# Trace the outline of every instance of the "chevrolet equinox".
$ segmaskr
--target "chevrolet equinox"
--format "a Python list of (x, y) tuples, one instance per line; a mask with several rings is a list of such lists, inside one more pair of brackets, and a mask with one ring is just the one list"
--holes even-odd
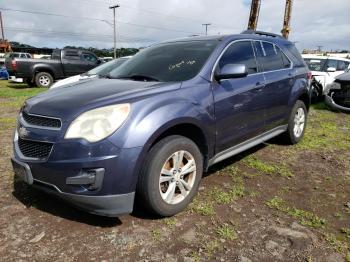
[(12, 162), (16, 176), (32, 186), (57, 196), (86, 211), (103, 216), (114, 216), (132, 212), (135, 198), (142, 202), (145, 208), (159, 216), (171, 216), (185, 209), (195, 196), (203, 174), (210, 166), (281, 134), (289, 144), (297, 144), (304, 134), (310, 100), (309, 83), (310, 72), (293, 44), (280, 36), (268, 33), (248, 31), (241, 34), (225, 36), (195, 37), (165, 42), (146, 48), (106, 76), (82, 81), (47, 91), (27, 100), (20, 111), (14, 137), (14, 154)]

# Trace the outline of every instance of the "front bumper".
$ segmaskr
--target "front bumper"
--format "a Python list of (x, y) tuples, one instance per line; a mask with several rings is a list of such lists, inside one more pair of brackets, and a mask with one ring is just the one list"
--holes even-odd
[[(75, 206), (95, 214), (106, 216), (115, 216), (132, 212), (137, 178), (139, 167), (138, 159), (139, 161), (142, 148), (131, 148), (123, 149), (117, 147), (108, 139), (92, 144), (80, 139), (72, 140), (67, 141), (59, 138), (60, 130), (51, 130), (39, 129), (20, 122), (15, 132), (14, 141), (14, 156), (12, 161), (30, 170), (30, 174), (33, 187), (57, 196), (69, 202)], [(50, 143), (53, 145), (51, 151), (46, 159), (37, 159), (26, 157), (23, 153), (19, 143), (19, 139), (32, 142), (41, 141), (38, 143)], [(19, 133), (20, 128), (25, 128), (27, 133), (25, 137), (20, 137)], [(97, 178), (97, 173), (103, 174)]]
[(331, 109), (336, 110), (337, 110), (350, 113), (350, 107), (346, 107), (336, 104), (331, 95), (327, 94), (325, 97), (325, 102)]
[(133, 192), (125, 194), (111, 195), (86, 195), (72, 194), (63, 192), (58, 188), (55, 185), (35, 179), (32, 174), (29, 165), (25, 163), (12, 158), (13, 166), (18, 165), (23, 166), (27, 172), (25, 179), (22, 178), (23, 181), (37, 189), (58, 197), (78, 208), (86, 211), (93, 214), (104, 216), (112, 217), (117, 216), (123, 214), (128, 214), (132, 212), (133, 208), (135, 193)]

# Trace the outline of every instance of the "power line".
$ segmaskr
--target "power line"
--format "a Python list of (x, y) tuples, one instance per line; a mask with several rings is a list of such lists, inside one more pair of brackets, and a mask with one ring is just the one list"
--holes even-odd
[[(84, 37), (89, 38), (104, 39), (104, 42), (106, 39), (111, 40), (113, 37), (113, 35), (101, 34), (91, 34), (81, 33), (71, 32), (59, 31), (40, 29), (23, 28), (13, 27), (5, 27), (4, 29), (8, 31), (20, 32), (25, 33), (29, 33), (45, 35), (59, 35), (77, 37)], [(153, 42), (157, 42), (157, 40), (144, 38), (140, 38), (126, 35), (119, 35), (120, 39), (123, 40), (132, 40), (136, 41), (152, 43)]]
[[(128, 5), (122, 4), (121, 8), (124, 9), (134, 10), (138, 12), (141, 11), (149, 13), (153, 15), (157, 15), (169, 18), (173, 18), (179, 20), (185, 20), (192, 21), (196, 23), (201, 24), (203, 21), (186, 17), (177, 16), (163, 13), (152, 10), (142, 8), (134, 7)], [(97, 5), (91, 4), (91, 2), (101, 3), (99, 4), (104, 3), (108, 4), (110, 3), (105, 1), (89, 0), (76, 0), (74, 1), (84, 2), (88, 5), (95, 6)], [(220, 28), (234, 29), (233, 28), (232, 26), (215, 23), (216, 24), (211, 27)]]
[[(24, 13), (41, 15), (52, 16), (69, 18), (76, 19), (80, 19), (96, 21), (105, 22), (113, 22), (113, 20), (109, 20), (105, 19), (88, 17), (78, 17), (60, 14), (36, 11), (32, 11), (16, 9), (6, 8), (1, 8), (0, 6), (0, 10), (12, 12), (17, 12)], [(168, 31), (190, 34), (198, 34), (198, 32), (186, 31), (161, 27), (156, 26), (146, 25), (134, 23), (119, 21), (116, 22), (132, 26), (145, 28), (157, 30)]]

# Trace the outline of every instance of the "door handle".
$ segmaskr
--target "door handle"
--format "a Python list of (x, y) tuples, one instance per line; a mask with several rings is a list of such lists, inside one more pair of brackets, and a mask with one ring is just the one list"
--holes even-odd
[(257, 82), (254, 88), (252, 88), (256, 91), (261, 91), (265, 86), (265, 84), (260, 82)]

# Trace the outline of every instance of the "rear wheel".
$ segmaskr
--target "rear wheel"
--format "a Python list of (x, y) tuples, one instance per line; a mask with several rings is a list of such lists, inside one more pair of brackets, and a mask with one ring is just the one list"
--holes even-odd
[(176, 214), (185, 209), (195, 196), (202, 176), (203, 168), (203, 158), (200, 151), (194, 142), (187, 138), (180, 136), (169, 136), (156, 144), (150, 151), (144, 168), (140, 175), (137, 188), (137, 193), (139, 198), (151, 212), (161, 216), (171, 216)]
[(47, 72), (40, 72), (36, 74), (35, 78), (35, 82), (38, 87), (40, 87), (49, 88), (53, 83), (53, 78), (51, 74)]
[(307, 119), (307, 110), (305, 105), (303, 101), (299, 100), (295, 103), (295, 104), (290, 115), (288, 123), (288, 128), (285, 134), (284, 135), (285, 141), (289, 144), (296, 144), (303, 138), (305, 131)]

